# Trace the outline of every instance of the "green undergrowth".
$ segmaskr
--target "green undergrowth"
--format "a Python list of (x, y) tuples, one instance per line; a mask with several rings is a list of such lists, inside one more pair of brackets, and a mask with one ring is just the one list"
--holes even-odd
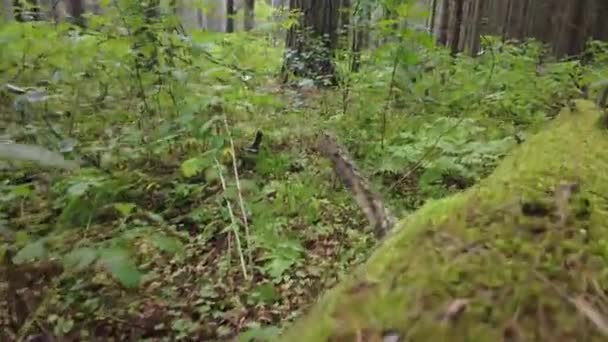
[(363, 336), (365, 340), (377, 340), (388, 334), (415, 341), (431, 340), (470, 341), (521, 340), (602, 341), (602, 323), (592, 321), (605, 310), (607, 239), (607, 200), (608, 181), (606, 177), (608, 136), (599, 124), (599, 113), (591, 102), (581, 101), (573, 113), (566, 109), (548, 128), (531, 138), (504, 160), (491, 176), (465, 192), (445, 199), (431, 202), (401, 222), (400, 226), (353, 276), (324, 297), (305, 318), (295, 324), (281, 339), (287, 341), (349, 341)]
[[(246, 330), (244, 338), (277, 335), (279, 324), (293, 320), (321, 294), (366, 259), (375, 244), (363, 216), (344, 187), (336, 181), (329, 163), (314, 152), (314, 135), (324, 129), (332, 130), (398, 214), (415, 210), (427, 201), (462, 191), (489, 174), (503, 157), (552, 119), (557, 109), (579, 94), (572, 79), (587, 83), (602, 77), (597, 65), (543, 60), (546, 52), (536, 41), (514, 45), (486, 39), (486, 53), (477, 57), (453, 56), (426, 37), (407, 31), (392, 32), (404, 39), (363, 53), (360, 72), (348, 71), (348, 52), (337, 52), (336, 62), (342, 77), (337, 88), (320, 90), (310, 86), (312, 80), (298, 80), (294, 86), (278, 82), (283, 51), (273, 27), (262, 26), (253, 33), (220, 34), (194, 30), (192, 37), (179, 35), (159, 23), (144, 28), (154, 31), (154, 42), (133, 34), (143, 27), (136, 6), (91, 18), (86, 31), (61, 23), (13, 23), (0, 26), (0, 81), (30, 90), (21, 96), (0, 89), (0, 139), (41, 146), (84, 162), (79, 170), (61, 171), (25, 163), (0, 161), (0, 254), (7, 277), (0, 279), (0, 311), (11, 305), (22, 305), (13, 325), (0, 330), (27, 336), (46, 331), (59, 338), (80, 339), (133, 337), (176, 340), (229, 339)], [(259, 129), (265, 134), (261, 150), (252, 160), (244, 151)], [(232, 142), (239, 161), (238, 187), (232, 166)], [(147, 68), (139, 63), (154, 56), (158, 65)], [(12, 302), (11, 288), (20, 289), (20, 303)]]

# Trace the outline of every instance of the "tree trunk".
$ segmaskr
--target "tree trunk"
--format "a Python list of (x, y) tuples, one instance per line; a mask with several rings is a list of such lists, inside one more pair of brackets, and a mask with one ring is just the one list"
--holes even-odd
[(333, 55), (337, 45), (338, 23), (339, 17), (338, 4), (332, 0), (290, 0), (290, 9), (301, 13), (298, 23), (289, 29), (286, 40), (286, 49), (283, 68), (283, 78), (286, 83), (290, 75), (312, 79), (319, 85), (334, 85), (337, 81), (335, 67), (333, 61)]
[(101, 6), (99, 0), (92, 0), (91, 3), (91, 5), (92, 13), (96, 15), (101, 15)]
[(366, 2), (359, 2), (356, 9), (356, 13), (353, 14), (354, 18), (353, 35), (351, 43), (351, 50), (352, 56), (350, 68), (351, 72), (358, 72), (361, 64), (361, 51), (364, 49), (369, 47), (370, 35), (369, 27), (371, 22), (371, 6)]
[(226, 0), (226, 33), (230, 33), (234, 32), (234, 17), (235, 13), (234, 0)]
[(348, 37), (349, 30), (350, 26), (351, 12), (351, 0), (340, 0), (340, 5), (339, 12), (340, 10), (339, 23), (339, 33), (341, 37)]
[(441, 0), (440, 17), (439, 21), (438, 34), (438, 43), (442, 45), (447, 46), (448, 38), (448, 34), (450, 18), (449, 11), (450, 13), (450, 8), (449, 4), (451, 0)]
[(11, 0), (3, 0), (2, 7), (3, 15), (3, 19), (7, 21), (12, 21), (14, 18), (13, 9), (13, 5)]
[(592, 102), (579, 101), (573, 114), (567, 108), (544, 130), (530, 138), (510, 154), (488, 178), (463, 193), (441, 200), (431, 202), (401, 222), (376, 250), (367, 263), (329, 292), (303, 317), (282, 336), (284, 341), (385, 341), (389, 340), (418, 341), (606, 341), (598, 319), (607, 287), (605, 242), (608, 237), (608, 198), (608, 176), (606, 172), (608, 141), (605, 130), (598, 123), (600, 113)]
[(84, 5), (82, 0), (69, 0), (68, 3), (68, 12), (71, 18), (70, 17), (72, 23), (81, 26), (85, 26), (85, 21), (83, 16), (84, 12)]
[(429, 21), (428, 26), (429, 33), (432, 35), (435, 31), (435, 26), (437, 7), (437, 0), (431, 0)]
[(453, 12), (454, 10), (453, 23), (451, 28), (450, 43), (450, 48), (452, 55), (456, 55), (459, 51), (459, 46), (462, 26), (463, 10), (463, 0), (454, 0), (454, 5)]
[(255, 26), (255, 0), (245, 0), (244, 3), (244, 27), (245, 31), (249, 31), (253, 29)]

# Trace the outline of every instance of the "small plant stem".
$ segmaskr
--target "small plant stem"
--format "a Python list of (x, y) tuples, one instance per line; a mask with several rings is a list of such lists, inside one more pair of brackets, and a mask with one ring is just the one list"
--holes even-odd
[(239, 203), (240, 208), (244, 227), (245, 231), (245, 236), (247, 244), (248, 261), (251, 266), (252, 263), (251, 242), (248, 221), (243, 198), (241, 189), (240, 184), (239, 175), (237, 166), (236, 153), (234, 143), (229, 128), (228, 122), (226, 116), (224, 116), (224, 126), (230, 142), (231, 153), (233, 169), (237, 191)]
[[(238, 231), (237, 229), (238, 225), (235, 218), (230, 201), (226, 197), (225, 201), (231, 221), (231, 226), (233, 230), (235, 237), (236, 245), (239, 257), (244, 278), (249, 280), (249, 276), (248, 274), (244, 256)], [(226, 191), (226, 183), (222, 173), (221, 167), (217, 159), (215, 159), (216, 167), (217, 168), (223, 190)]]

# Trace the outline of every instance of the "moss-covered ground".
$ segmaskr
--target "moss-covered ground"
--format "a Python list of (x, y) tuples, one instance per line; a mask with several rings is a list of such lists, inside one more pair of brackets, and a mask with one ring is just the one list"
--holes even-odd
[(379, 341), (383, 338), (400, 338), (405, 341), (599, 341), (607, 339), (602, 315), (608, 313), (608, 270), (607, 266), (608, 250), (608, 196), (608, 133), (598, 124), (600, 115), (591, 102), (580, 101), (572, 112), (566, 108), (548, 128), (529, 139), (504, 160), (491, 176), (463, 193), (430, 203), (402, 221), (396, 231), (381, 244), (371, 258), (355, 275), (327, 294), (309, 313), (282, 336), (283, 341)]

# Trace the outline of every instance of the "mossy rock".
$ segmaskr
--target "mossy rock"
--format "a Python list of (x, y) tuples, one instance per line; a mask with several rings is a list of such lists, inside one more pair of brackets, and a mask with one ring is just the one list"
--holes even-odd
[(467, 191), (455, 196), (429, 203), (399, 224), (398, 228), (381, 244), (369, 260), (349, 278), (327, 293), (308, 313), (287, 330), (280, 340), (291, 341), (595, 341), (607, 341), (608, 336), (602, 334), (602, 316), (608, 314), (608, 133), (599, 126), (600, 114), (591, 102), (579, 101), (574, 112), (566, 109), (540, 133), (529, 139), (504, 160), (491, 176)]

